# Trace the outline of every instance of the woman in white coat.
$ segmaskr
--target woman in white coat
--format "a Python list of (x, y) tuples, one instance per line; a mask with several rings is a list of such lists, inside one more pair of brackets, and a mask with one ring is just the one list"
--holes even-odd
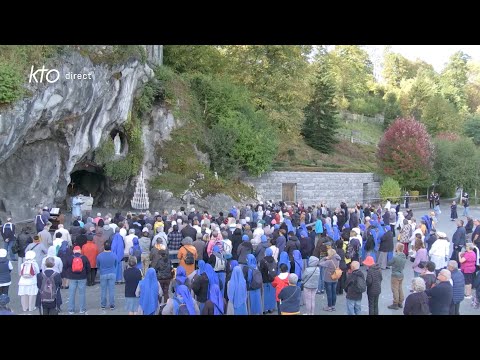
[(24, 312), (29, 311), (34, 311), (35, 309), (36, 296), (38, 292), (37, 281), (37, 275), (40, 271), (39, 267), (36, 261), (35, 262), (36, 253), (30, 250), (26, 252), (25, 256), (25, 260), (21, 267), (21, 274), (18, 285), (18, 294), (21, 298), (22, 308)]
[(435, 265), (435, 269), (437, 276), (441, 269), (446, 268), (450, 257), (450, 243), (445, 233), (437, 231), (437, 240), (433, 244), (429, 252), (430, 257), (430, 261), (434, 262), (436, 266)]

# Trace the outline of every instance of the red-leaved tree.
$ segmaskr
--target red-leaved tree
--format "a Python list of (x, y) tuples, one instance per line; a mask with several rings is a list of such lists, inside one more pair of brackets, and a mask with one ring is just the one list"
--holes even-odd
[(424, 124), (421, 123), (412, 118), (397, 118), (389, 127), (385, 132), (378, 146), (377, 155), (377, 159), (380, 168), (384, 174), (393, 178), (399, 182), (401, 186), (411, 189), (427, 187), (431, 179), (433, 163), (433, 154), (434, 146)]

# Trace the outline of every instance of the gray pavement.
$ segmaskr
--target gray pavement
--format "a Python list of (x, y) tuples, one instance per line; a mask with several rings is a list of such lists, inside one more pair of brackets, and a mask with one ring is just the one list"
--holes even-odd
[[(126, 315), (127, 313), (124, 308), (125, 299), (124, 294), (124, 285), (116, 285), (115, 290), (116, 310), (100, 310), (100, 285), (97, 283), (94, 287), (87, 287), (86, 293), (87, 295), (87, 313), (84, 315)], [(391, 270), (388, 269), (383, 272), (382, 291), (379, 301), (379, 307), (380, 315), (403, 315), (403, 310), (391, 310), (386, 307), (392, 303), (393, 298), (390, 286), (390, 280)], [(9, 305), (16, 314), (23, 315), (38, 315), (38, 310), (33, 312), (23, 312), (21, 306), (18, 294), (18, 269), (17, 262), (13, 262), (14, 268), (12, 275), (12, 284), (9, 290), (9, 294), (11, 301)], [(316, 296), (316, 308), (315, 313), (318, 315), (346, 315), (346, 306), (345, 295), (337, 296), (336, 312), (326, 312), (322, 310), (327, 304), (326, 294), (320, 294)], [(455, 222), (450, 221), (450, 211), (449, 204), (442, 204), (442, 214), (440, 214), (437, 229), (446, 233), (450, 240), (456, 228)], [(409, 295), (409, 287), (414, 274), (411, 268), (411, 263), (407, 261), (404, 272), (405, 276), (403, 287), (405, 298)], [(471, 300), (467, 299), (460, 304), (460, 313), (463, 314), (473, 315), (480, 314), (480, 310), (473, 309), (471, 306)], [(66, 315), (67, 304), (69, 300), (68, 295), (68, 290), (61, 290), (63, 301), (62, 309), (65, 310), (60, 315)], [(368, 302), (365, 293), (362, 300), (362, 315), (368, 315)], [(418, 209), (414, 211), (414, 216), (419, 220), (424, 214), (428, 214), (429, 209)], [(473, 217), (480, 217), (480, 209), (471, 207), (470, 214)], [(78, 315), (78, 295), (77, 293), (76, 306), (76, 315)], [(462, 214), (463, 208), (458, 206), (458, 215)], [(301, 312), (305, 311), (302, 305)], [(465, 220), (464, 216), (459, 218)], [(365, 271), (363, 265), (361, 270)]]

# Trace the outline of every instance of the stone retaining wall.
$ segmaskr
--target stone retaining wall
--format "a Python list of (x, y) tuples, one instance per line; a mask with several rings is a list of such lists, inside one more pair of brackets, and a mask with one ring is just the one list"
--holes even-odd
[(307, 205), (317, 204), (321, 201), (326, 201), (327, 205), (338, 206), (341, 201), (345, 200), (349, 206), (357, 202), (367, 202), (371, 199), (379, 198), (379, 194), (380, 182), (375, 177), (373, 173), (343, 173), (321, 172), (279, 172), (266, 173), (257, 178), (249, 177), (244, 179), (245, 182), (255, 187), (259, 196), (264, 200), (275, 200), (273, 201), (288, 200), (282, 198), (282, 184), (295, 184), (296, 189), (293, 202), (301, 200)]

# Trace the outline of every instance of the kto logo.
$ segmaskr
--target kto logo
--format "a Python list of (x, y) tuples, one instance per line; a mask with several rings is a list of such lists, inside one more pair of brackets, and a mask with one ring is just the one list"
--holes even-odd
[[(58, 70), (54, 69), (46, 69), (44, 65), (42, 68), (38, 69), (34, 72), (34, 66), (32, 65), (29, 79), (29, 83), (32, 83), (32, 78), (34, 83), (42, 83), (45, 75), (45, 78), (48, 83), (53, 83), (57, 82), (60, 76), (60, 74)], [(38, 80), (37, 75), (39, 75), (39, 79)]]

